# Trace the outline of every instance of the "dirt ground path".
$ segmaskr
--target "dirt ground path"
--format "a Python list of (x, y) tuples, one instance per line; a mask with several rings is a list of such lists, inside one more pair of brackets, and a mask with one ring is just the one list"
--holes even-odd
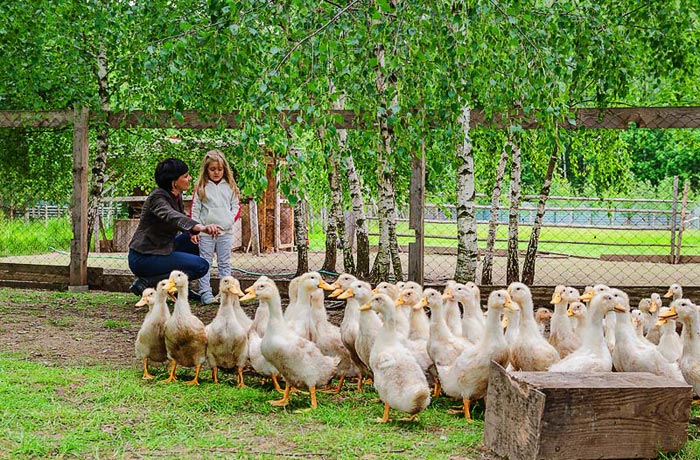
[[(138, 299), (132, 294), (118, 294), (92, 291), (88, 294), (61, 293), (61, 299), (49, 301), (26, 301), (42, 297), (40, 291), (5, 289), (0, 297), (0, 348), (4, 352), (13, 352), (49, 366), (96, 365), (107, 365), (114, 367), (139, 369), (140, 365), (135, 357), (134, 346), (136, 336), (147, 311), (147, 307), (134, 307)], [(218, 305), (203, 306), (192, 302), (192, 311), (207, 325), (215, 316)], [(336, 302), (328, 304), (330, 320), (339, 323), (342, 313)], [(257, 304), (244, 306), (244, 310), (252, 317)]]

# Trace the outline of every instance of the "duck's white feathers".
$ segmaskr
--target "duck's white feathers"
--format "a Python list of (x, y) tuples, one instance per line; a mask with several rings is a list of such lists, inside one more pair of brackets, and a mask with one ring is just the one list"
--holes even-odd
[(383, 326), (377, 336), (370, 355), (370, 364), (374, 377), (374, 385), (382, 401), (386, 403), (392, 408), (412, 414), (416, 414), (426, 408), (430, 401), (430, 389), (423, 370), (413, 356), (405, 347), (396, 333), (394, 325), (394, 318), (397, 314), (393, 300), (385, 294), (375, 294), (370, 303), (372, 310), (381, 311), (385, 319)]
[(163, 362), (167, 360), (167, 353), (164, 336), (165, 324), (171, 315), (167, 305), (167, 280), (162, 280), (157, 284), (156, 289), (149, 288), (143, 291), (142, 298), (136, 306), (140, 306), (145, 303), (149, 306), (149, 310), (139, 330), (135, 343), (135, 354), (138, 359), (148, 358), (149, 360), (157, 362)]
[(244, 367), (248, 358), (248, 332), (250, 328), (250, 320), (246, 317), (248, 324), (241, 324), (241, 319), (234, 309), (234, 302), (238, 304), (238, 308), (243, 313), (238, 300), (242, 294), (238, 280), (231, 276), (224, 276), (220, 282), (220, 290), (221, 302), (215, 317), (205, 328), (207, 339), (207, 363), (212, 367), (228, 369)]
[(178, 295), (171, 317), (166, 321), (164, 334), (168, 358), (175, 361), (180, 366), (193, 367), (203, 364), (206, 360), (206, 350), (207, 340), (205, 327), (201, 320), (191, 313), (191, 309), (188, 300), (188, 278), (183, 272), (173, 271), (170, 276), (170, 282), (177, 290)]

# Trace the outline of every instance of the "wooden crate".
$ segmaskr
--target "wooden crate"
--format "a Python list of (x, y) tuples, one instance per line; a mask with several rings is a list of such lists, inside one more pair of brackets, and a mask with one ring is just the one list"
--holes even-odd
[(691, 387), (684, 383), (646, 373), (586, 373), (508, 372), (493, 362), (491, 369), (484, 426), (484, 445), (495, 453), (510, 460), (619, 459), (657, 458), (660, 452), (677, 452), (686, 443), (692, 393)]

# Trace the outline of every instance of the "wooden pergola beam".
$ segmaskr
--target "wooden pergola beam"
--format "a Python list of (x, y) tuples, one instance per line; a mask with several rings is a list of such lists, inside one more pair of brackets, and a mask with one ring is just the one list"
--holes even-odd
[[(681, 128), (700, 128), (700, 107), (637, 107), (633, 108), (576, 109), (574, 118), (559, 125), (564, 129), (627, 129), (633, 126), (640, 128), (660, 129)], [(106, 122), (112, 129), (129, 128), (227, 129), (241, 129), (246, 121), (239, 110), (223, 114), (206, 114), (196, 111), (157, 111), (153, 112), (137, 111), (120, 112), (90, 113), (90, 123)], [(73, 124), (73, 111), (0, 111), (0, 128), (67, 128)], [(538, 122), (517, 112), (506, 118), (499, 115), (488, 121), (484, 110), (474, 109), (471, 113), (470, 127), (474, 129), (483, 128), (503, 128), (518, 121), (524, 129), (540, 129)], [(375, 117), (366, 112), (356, 113), (350, 110), (327, 110), (326, 114), (332, 117), (335, 126), (339, 129), (359, 129), (372, 127)], [(293, 124), (303, 122), (312, 124), (317, 121), (302, 111), (283, 110), (277, 114), (281, 124)]]

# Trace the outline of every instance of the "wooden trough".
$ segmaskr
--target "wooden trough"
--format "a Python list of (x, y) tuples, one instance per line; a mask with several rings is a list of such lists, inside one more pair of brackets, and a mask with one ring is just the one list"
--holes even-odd
[(684, 383), (647, 373), (583, 373), (509, 372), (492, 362), (484, 426), (484, 445), (496, 454), (511, 460), (544, 460), (635, 459), (657, 458), (660, 453), (678, 452), (686, 442), (692, 395), (692, 388)]

